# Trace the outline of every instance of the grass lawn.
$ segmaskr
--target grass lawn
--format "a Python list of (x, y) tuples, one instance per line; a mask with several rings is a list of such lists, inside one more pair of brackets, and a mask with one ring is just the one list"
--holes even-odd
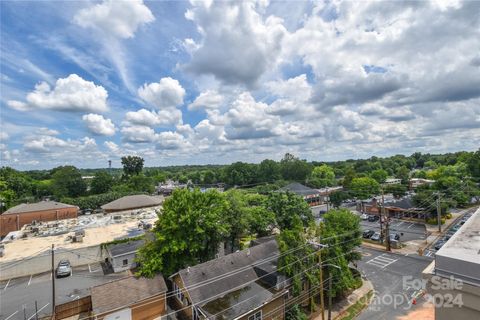
[(347, 320), (351, 320), (355, 318), (368, 304), (373, 294), (373, 290), (371, 290), (365, 295), (359, 299), (356, 303), (352, 305), (344, 312), (343, 316), (341, 316), (337, 319)]

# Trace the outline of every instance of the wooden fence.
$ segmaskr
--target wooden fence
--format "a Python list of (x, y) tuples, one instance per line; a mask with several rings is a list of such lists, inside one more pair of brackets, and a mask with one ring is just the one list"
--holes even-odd
[(62, 319), (67, 318), (74, 315), (86, 312), (90, 312), (92, 308), (91, 296), (87, 296), (82, 298), (69, 302), (55, 306), (55, 319), (58, 320)]

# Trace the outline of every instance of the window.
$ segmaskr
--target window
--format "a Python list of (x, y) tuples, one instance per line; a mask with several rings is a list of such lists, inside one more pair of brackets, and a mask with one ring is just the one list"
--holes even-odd
[(181, 304), (184, 304), (183, 299), (184, 301), (184, 295), (182, 291), (174, 281), (173, 283), (173, 290), (176, 297)]
[(261, 310), (257, 312), (256, 313), (249, 316), (248, 319), (249, 320), (261, 320), (262, 318), (262, 310)]
[(125, 259), (122, 261), (123, 265), (123, 266), (127, 266), (128, 264), (128, 259)]

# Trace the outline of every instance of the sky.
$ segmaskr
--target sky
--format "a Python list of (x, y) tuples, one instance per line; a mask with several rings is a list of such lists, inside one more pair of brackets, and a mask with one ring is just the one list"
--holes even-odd
[(0, 75), (1, 93), (0, 165), (22, 169), (46, 169), (61, 165), (73, 165), (83, 168), (103, 168), (111, 159), (113, 167), (121, 167), (120, 158), (126, 154), (144, 157), (146, 166), (197, 164), (223, 164), (237, 161), (258, 162), (266, 158), (279, 160), (287, 151), (307, 160), (327, 161), (399, 154), (471, 151), (480, 148), (480, 1), (267, 1), (174, 1), (109, 0), (101, 1), (1, 1)]

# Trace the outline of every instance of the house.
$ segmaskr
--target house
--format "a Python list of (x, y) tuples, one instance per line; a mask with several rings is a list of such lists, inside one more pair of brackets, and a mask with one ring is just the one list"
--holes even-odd
[(76, 218), (80, 207), (53, 201), (42, 201), (35, 203), (23, 203), (9, 209), (0, 215), (0, 236), (2, 237), (6, 235), (10, 232), (20, 230), (25, 224), (30, 224), (34, 221), (52, 221), (56, 220)]
[(277, 191), (284, 192), (291, 192), (296, 194), (301, 197), (311, 206), (322, 204), (322, 198), (320, 193), (318, 190), (310, 188), (299, 183), (295, 182), (287, 185), (282, 188), (281, 188)]
[(432, 180), (420, 178), (411, 178), (409, 181), (409, 188), (410, 190), (415, 189), (420, 186), (423, 185), (431, 185), (436, 182), (434, 181), (436, 180)]
[[(385, 202), (385, 216), (389, 217), (400, 218), (409, 218), (424, 219), (428, 216), (429, 212), (424, 208), (416, 207), (411, 198), (406, 197), (401, 199), (388, 201)], [(381, 202), (374, 198), (370, 201), (365, 201), (357, 202), (357, 211), (373, 215), (380, 215), (382, 208)]]
[(154, 196), (145, 195), (137, 195), (125, 196), (106, 204), (100, 207), (107, 212), (113, 212), (131, 210), (144, 208), (159, 207), (163, 202), (163, 197), (158, 196), (152, 197)]
[(287, 288), (289, 284), (284, 276), (277, 272), (277, 260), (279, 253), (277, 242), (273, 239), (259, 244), (248, 249), (240, 251), (194, 266), (181, 270), (169, 277), (174, 295), (173, 304), (183, 317), (194, 320), (203, 319), (243, 319), (247, 320), (274, 319), (284, 319), (285, 299), (288, 294)]
[(134, 276), (130, 276), (116, 280), (97, 286), (91, 288), (91, 298), (93, 319), (102, 320), (102, 319), (109, 320), (151, 320), (159, 318), (167, 313), (166, 299), (167, 287), (162, 275), (158, 274), (153, 279), (145, 278), (138, 278)]
[(136, 261), (135, 263), (136, 254), (140, 247), (144, 246), (145, 240), (135, 240), (122, 243), (110, 244), (106, 246), (107, 255), (106, 262), (111, 265), (114, 272), (119, 272), (132, 269), (136, 267)]
[(386, 185), (390, 185), (401, 184), (401, 179), (395, 178), (387, 178), (384, 183)]
[(435, 253), (435, 259), (423, 272), (422, 276), (426, 283), (426, 292), (434, 298), (435, 316), (435, 320), (443, 320), (452, 319), (461, 320), (480, 319), (480, 232), (480, 209), (477, 210), (450, 239)]

